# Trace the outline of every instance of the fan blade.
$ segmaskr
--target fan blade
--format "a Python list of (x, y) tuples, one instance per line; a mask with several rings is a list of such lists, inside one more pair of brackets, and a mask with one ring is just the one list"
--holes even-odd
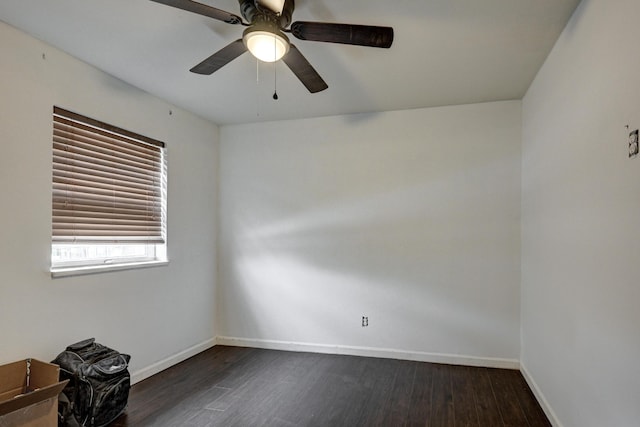
[(311, 93), (316, 93), (328, 88), (328, 86), (322, 78), (297, 48), (292, 44), (290, 44), (290, 51), (282, 58), (285, 63)]
[(206, 75), (210, 75), (247, 51), (247, 50), (241, 38), (226, 46), (191, 69), (190, 72)]
[(189, 0), (150, 0), (152, 1), (195, 13), (231, 24), (242, 24), (242, 19), (238, 16), (233, 14), (204, 4)]
[(303, 40), (348, 44), (373, 47), (388, 48), (392, 45), (394, 34), (393, 28), (389, 27), (328, 23), (297, 21), (292, 24), (290, 31), (297, 38)]

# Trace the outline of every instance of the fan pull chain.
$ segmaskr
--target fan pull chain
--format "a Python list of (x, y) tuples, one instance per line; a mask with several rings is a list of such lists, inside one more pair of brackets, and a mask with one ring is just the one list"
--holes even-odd
[[(274, 91), (273, 98), (274, 100), (278, 100), (277, 87), (277, 61), (274, 61)], [(274, 59), (277, 55), (276, 38), (275, 34), (274, 33)]]
[(259, 86), (259, 65), (260, 61), (256, 58), (256, 116), (260, 118), (260, 105)]

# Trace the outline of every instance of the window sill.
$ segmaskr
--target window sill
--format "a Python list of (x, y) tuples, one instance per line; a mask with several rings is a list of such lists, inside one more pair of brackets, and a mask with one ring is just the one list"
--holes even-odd
[(164, 266), (168, 265), (170, 261), (167, 260), (163, 261), (150, 261), (134, 263), (118, 264), (114, 264), (95, 266), (66, 267), (62, 268), (52, 268), (50, 271), (52, 278), (57, 278), (73, 276), (85, 275), (101, 273), (126, 270), (146, 268)]

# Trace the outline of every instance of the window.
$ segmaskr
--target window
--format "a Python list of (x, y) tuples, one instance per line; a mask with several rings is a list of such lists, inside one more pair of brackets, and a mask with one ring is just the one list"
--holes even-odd
[(166, 156), (164, 143), (55, 107), (53, 117), (52, 236), (51, 257), (51, 271), (54, 276), (151, 265), (166, 262)]

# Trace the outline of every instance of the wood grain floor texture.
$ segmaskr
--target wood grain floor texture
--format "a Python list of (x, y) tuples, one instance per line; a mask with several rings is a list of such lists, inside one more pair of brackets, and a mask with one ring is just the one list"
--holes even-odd
[(217, 346), (133, 386), (126, 411), (111, 427), (171, 426), (202, 427), (212, 426), (265, 427), (346, 426), (448, 426), (452, 427), (551, 426), (519, 371), (446, 365), (386, 359)]

